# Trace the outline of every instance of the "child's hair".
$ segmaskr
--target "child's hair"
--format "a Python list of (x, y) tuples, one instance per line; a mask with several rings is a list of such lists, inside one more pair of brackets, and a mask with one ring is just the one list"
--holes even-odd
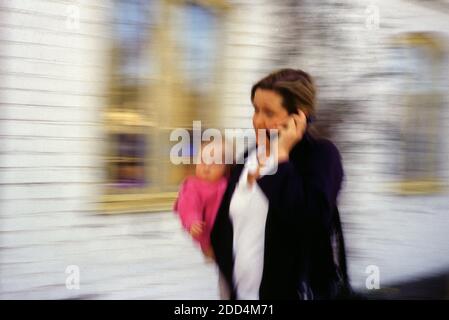
[[(204, 147), (213, 144), (218, 144), (218, 146), (212, 146), (214, 153), (217, 149), (217, 151), (221, 152), (220, 162), (217, 164), (222, 164), (226, 166), (226, 175), (230, 174), (230, 166), (235, 162), (234, 155), (233, 144), (228, 141), (225, 137), (220, 138), (222, 139), (217, 140), (213, 139), (212, 141), (201, 141), (199, 150), (198, 151), (197, 157), (200, 157), (197, 162), (203, 162), (204, 157), (203, 152)], [(206, 162), (207, 164), (211, 164), (216, 163), (215, 160), (217, 156), (214, 154), (212, 163)], [(231, 157), (225, 156), (231, 152)], [(210, 156), (210, 154), (206, 154), (206, 156)]]

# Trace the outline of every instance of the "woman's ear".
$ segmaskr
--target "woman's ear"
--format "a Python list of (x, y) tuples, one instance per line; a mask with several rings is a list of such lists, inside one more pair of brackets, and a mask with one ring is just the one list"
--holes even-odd
[(299, 113), (300, 110), (302, 112), (303, 112), (306, 117), (306, 119), (309, 115), (309, 113), (307, 109), (305, 109), (298, 107), (297, 111), (298, 111), (297, 113)]
[(314, 120), (314, 118), (307, 109), (298, 108), (297, 110), (299, 114), (299, 111), (302, 111), (306, 117), (306, 121), (308, 125), (309, 124), (313, 122)]

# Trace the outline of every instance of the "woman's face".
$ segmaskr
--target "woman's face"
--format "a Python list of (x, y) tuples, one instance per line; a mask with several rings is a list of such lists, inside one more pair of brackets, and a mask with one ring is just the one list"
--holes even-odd
[(267, 130), (267, 134), (269, 133), (268, 129), (277, 129), (279, 125), (284, 124), (287, 119), (289, 115), (286, 109), (282, 105), (282, 96), (273, 90), (261, 89), (260, 88), (255, 91), (253, 102), (254, 111), (253, 118), (253, 126), (256, 132), (256, 142), (258, 139), (258, 129)]

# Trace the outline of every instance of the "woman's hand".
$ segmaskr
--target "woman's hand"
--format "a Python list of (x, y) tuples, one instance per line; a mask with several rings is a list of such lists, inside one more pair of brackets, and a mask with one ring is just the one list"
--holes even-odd
[(299, 114), (293, 114), (289, 116), (287, 121), (283, 124), (278, 126), (279, 133), (278, 144), (278, 162), (280, 162), (288, 160), (290, 151), (302, 138), (305, 132), (307, 124), (307, 120), (305, 115), (303, 111), (299, 110)]

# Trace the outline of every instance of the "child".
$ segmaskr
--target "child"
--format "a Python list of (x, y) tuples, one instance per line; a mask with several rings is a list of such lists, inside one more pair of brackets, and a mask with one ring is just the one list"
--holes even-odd
[[(199, 155), (199, 160), (195, 170), (195, 176), (190, 176), (185, 179), (180, 188), (179, 194), (174, 206), (174, 211), (179, 214), (183, 227), (187, 230), (195, 241), (198, 242), (205, 257), (209, 260), (213, 260), (214, 256), (210, 241), (210, 235), (222, 197), (226, 189), (228, 169), (222, 157), (221, 163), (214, 163), (208, 164), (204, 162), (201, 156), (207, 143), (202, 143)], [(217, 150), (224, 150), (224, 146), (212, 145), (208, 147), (213, 151), (209, 154), (213, 157), (213, 153)]]

